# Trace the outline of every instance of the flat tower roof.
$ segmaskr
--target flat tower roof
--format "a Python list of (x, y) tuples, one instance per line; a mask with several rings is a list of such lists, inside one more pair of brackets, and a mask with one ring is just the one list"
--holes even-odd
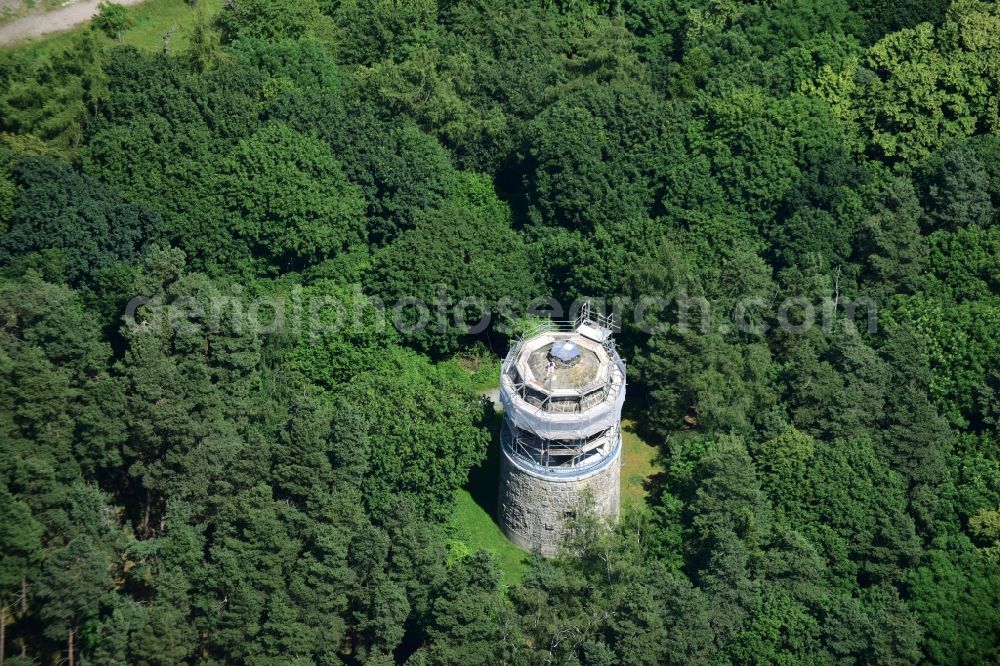
[(593, 383), (597, 377), (602, 361), (594, 351), (578, 345), (579, 354), (568, 363), (557, 360), (550, 360), (550, 356), (554, 346), (562, 342), (551, 342), (531, 352), (528, 357), (528, 365), (537, 381), (545, 387), (551, 389), (580, 389)]

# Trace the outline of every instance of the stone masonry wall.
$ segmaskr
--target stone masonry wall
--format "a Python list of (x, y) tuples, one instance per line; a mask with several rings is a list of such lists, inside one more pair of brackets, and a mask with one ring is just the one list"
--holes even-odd
[(594, 475), (565, 479), (539, 477), (524, 471), (511, 462), (506, 451), (501, 450), (501, 465), (498, 498), (498, 514), (501, 526), (510, 540), (521, 548), (532, 551), (538, 551), (544, 556), (555, 555), (567, 519), (571, 517), (579, 505), (585, 491), (589, 490), (593, 498), (596, 511), (605, 518), (614, 519), (619, 515), (620, 488), (621, 447), (619, 446), (609, 464)]

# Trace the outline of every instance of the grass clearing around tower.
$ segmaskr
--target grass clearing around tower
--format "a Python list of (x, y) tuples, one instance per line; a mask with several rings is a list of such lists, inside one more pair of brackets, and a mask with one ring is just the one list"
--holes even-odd
[(496, 556), (502, 576), (503, 584), (510, 586), (520, 583), (526, 571), (528, 554), (513, 544), (507, 539), (491, 514), (475, 500), (469, 490), (462, 488), (456, 493), (455, 506), (451, 521), (455, 538), (464, 543), (472, 552), (482, 548)]
[(480, 343), (475, 346), (456, 355), (445, 363), (451, 364), (462, 371), (461, 373), (470, 389), (483, 394), (499, 388), (499, 378), (501, 367), (501, 360), (498, 356)]
[(640, 509), (645, 508), (648, 491), (648, 483), (660, 470), (655, 463), (658, 449), (640, 438), (636, 431), (635, 422), (630, 419), (622, 419), (623, 461), (621, 472), (621, 506), (623, 511)]
[[(517, 585), (525, 574), (529, 554), (511, 543), (503, 533), (495, 517), (499, 468), (499, 438), (503, 414), (493, 413), (487, 423), (491, 436), (486, 458), (481, 465), (471, 470), (467, 484), (456, 492), (455, 505), (450, 524), (454, 538), (461, 542), (471, 551), (484, 549), (497, 557), (504, 585)], [(490, 386), (476, 384), (481, 394), (485, 396), (496, 391), (498, 386), (499, 367)]]
[[(508, 586), (519, 584), (526, 571), (529, 554), (511, 543), (503, 533), (495, 517), (499, 466), (499, 436), (503, 416), (498, 412), (491, 415), (487, 423), (491, 436), (486, 459), (480, 466), (471, 470), (467, 484), (456, 493), (454, 510), (450, 522), (453, 537), (473, 552), (480, 549), (490, 552), (497, 558), (503, 583)], [(469, 388), (485, 398), (494, 400), (499, 387), (500, 360), (481, 353), (474, 355), (461, 356), (447, 362), (454, 364), (457, 374), (463, 374)]]

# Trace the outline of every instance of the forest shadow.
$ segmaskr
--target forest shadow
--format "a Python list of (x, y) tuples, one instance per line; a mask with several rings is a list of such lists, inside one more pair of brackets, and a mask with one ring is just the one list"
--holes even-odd
[(627, 397), (622, 412), (622, 421), (629, 421), (631, 425), (629, 430), (645, 442), (657, 447), (661, 454), (664, 450), (663, 434), (653, 429), (648, 425), (647, 410), (651, 400), (649, 394), (641, 388), (629, 385)]
[(658, 500), (662, 497), (664, 492), (667, 488), (667, 477), (665, 472), (661, 471), (657, 471), (642, 482), (642, 487), (648, 495), (651, 500)]
[(487, 448), (486, 457), (480, 465), (470, 470), (467, 483), (465, 487), (475, 501), (491, 518), (499, 526), (498, 517), (496, 513), (500, 458), (500, 434), (503, 421), (503, 413), (497, 409), (490, 399), (484, 396), (483, 400), (487, 402), (487, 413), (484, 419), (484, 424), (490, 434), (490, 441)]

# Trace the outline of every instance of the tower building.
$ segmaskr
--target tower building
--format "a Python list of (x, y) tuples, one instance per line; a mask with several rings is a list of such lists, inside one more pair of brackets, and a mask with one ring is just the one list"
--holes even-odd
[(587, 305), (574, 322), (546, 321), (524, 334), (512, 347), (501, 367), (500, 401), (505, 412), (501, 440), (498, 516), (503, 531), (515, 545), (549, 556), (554, 555), (568, 519), (573, 516), (585, 494), (591, 495), (597, 514), (613, 520), (619, 513), (622, 444), (620, 422), (625, 393), (626, 370), (613, 342), (613, 320), (592, 313)]

